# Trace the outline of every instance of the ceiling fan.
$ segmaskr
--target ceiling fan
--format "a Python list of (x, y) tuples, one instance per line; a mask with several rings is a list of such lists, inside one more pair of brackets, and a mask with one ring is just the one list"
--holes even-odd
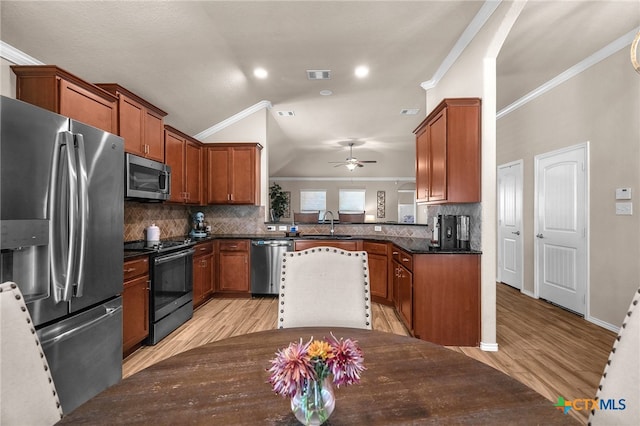
[(333, 167), (338, 167), (343, 165), (347, 167), (349, 171), (353, 171), (357, 167), (364, 167), (364, 163), (377, 163), (377, 160), (359, 160), (353, 156), (353, 151), (352, 153), (354, 142), (349, 143), (350, 150), (350, 154), (348, 158), (344, 161), (336, 162), (328, 162), (330, 163), (337, 164)]

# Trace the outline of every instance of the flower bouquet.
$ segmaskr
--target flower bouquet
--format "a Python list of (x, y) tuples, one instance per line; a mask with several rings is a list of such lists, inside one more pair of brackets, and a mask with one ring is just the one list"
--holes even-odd
[(337, 339), (332, 333), (330, 338), (322, 340), (313, 340), (313, 336), (308, 342), (290, 343), (288, 347), (278, 351), (275, 358), (271, 362), (269, 382), (276, 393), (282, 396), (291, 398), (291, 407), (298, 420), (306, 425), (315, 424), (319, 425), (326, 421), (335, 407), (335, 400), (332, 385), (338, 386), (359, 383), (361, 372), (366, 369), (363, 364), (364, 356), (356, 341), (349, 339)]

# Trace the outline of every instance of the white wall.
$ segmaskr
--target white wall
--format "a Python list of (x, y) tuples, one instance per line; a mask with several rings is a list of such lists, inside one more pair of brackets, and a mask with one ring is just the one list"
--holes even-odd
[[(499, 164), (524, 159), (524, 233), (524, 290), (533, 293), (534, 283), (534, 157), (539, 154), (588, 141), (590, 145), (590, 234), (588, 319), (610, 328), (619, 328), (632, 296), (640, 281), (640, 209), (640, 130), (640, 76), (633, 69), (630, 63), (627, 47), (497, 121), (497, 155)], [(615, 188), (632, 187), (634, 210), (634, 216), (615, 216)]]
[(8, 97), (15, 98), (16, 94), (15, 92), (16, 88), (16, 76), (10, 68), (13, 63), (3, 58), (0, 58), (0, 95)]

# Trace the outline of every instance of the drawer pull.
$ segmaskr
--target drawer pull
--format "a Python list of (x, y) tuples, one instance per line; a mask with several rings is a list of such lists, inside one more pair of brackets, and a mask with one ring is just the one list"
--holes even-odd
[(133, 268), (129, 268), (124, 270), (125, 273), (133, 272), (137, 269)]
[(409, 259), (407, 258), (403, 258), (402, 261), (405, 262), (409, 262)]

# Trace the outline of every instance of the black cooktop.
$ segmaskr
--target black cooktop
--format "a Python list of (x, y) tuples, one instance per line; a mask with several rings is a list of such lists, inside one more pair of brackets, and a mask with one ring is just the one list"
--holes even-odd
[(162, 252), (178, 250), (184, 248), (191, 247), (197, 243), (189, 238), (173, 239), (167, 239), (152, 243), (143, 240), (128, 242), (124, 242), (124, 251), (156, 252), (158, 253)]

